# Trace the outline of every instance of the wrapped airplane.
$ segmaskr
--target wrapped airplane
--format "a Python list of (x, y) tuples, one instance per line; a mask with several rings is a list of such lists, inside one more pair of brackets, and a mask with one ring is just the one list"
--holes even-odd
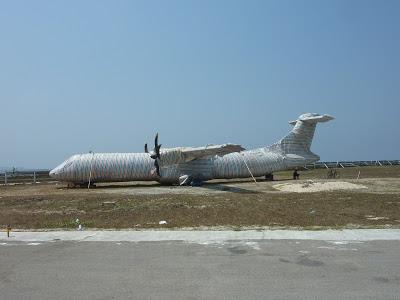
[(158, 133), (155, 138), (154, 148), (150, 153), (145, 143), (145, 153), (98, 153), (78, 154), (71, 157), (50, 172), (50, 176), (60, 181), (66, 182), (73, 186), (88, 185), (101, 182), (144, 181), (156, 181), (165, 184), (195, 185), (211, 179), (228, 179), (266, 176), (268, 178), (276, 171), (292, 169), (319, 161), (319, 156), (311, 152), (310, 148), (317, 123), (332, 120), (331, 116), (312, 113), (302, 114), (297, 120), (289, 122), (295, 126), (285, 137), (270, 146), (251, 150), (247, 150), (236, 144), (209, 145), (202, 147), (192, 147), (162, 148), (158, 141)]

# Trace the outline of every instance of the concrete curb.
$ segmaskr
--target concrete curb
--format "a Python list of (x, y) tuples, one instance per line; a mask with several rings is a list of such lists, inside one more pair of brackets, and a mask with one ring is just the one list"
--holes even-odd
[(97, 231), (92, 230), (78, 231), (65, 231), (31, 232), (27, 231), (15, 232), (11, 232), (10, 239), (5, 236), (0, 238), (1, 242), (16, 241), (36, 242), (63, 241), (101, 241), (136, 242), (177, 241), (200, 243), (208, 243), (238, 240), (312, 240), (335, 241), (341, 240), (348, 241), (398, 240), (400, 240), (400, 229), (345, 229), (343, 230), (323, 230), (319, 231), (295, 230), (258, 230), (236, 231), (231, 230), (213, 231), (180, 231), (158, 230), (136, 231), (123, 230), (113, 231)]

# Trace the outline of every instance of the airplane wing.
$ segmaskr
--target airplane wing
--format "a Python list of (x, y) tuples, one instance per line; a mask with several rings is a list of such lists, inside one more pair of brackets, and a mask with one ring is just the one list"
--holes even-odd
[(235, 152), (239, 152), (245, 150), (242, 146), (235, 144), (224, 144), (220, 145), (209, 145), (201, 147), (187, 147), (173, 148), (165, 149), (161, 151), (161, 159), (160, 161), (162, 165), (167, 165), (188, 162), (197, 159), (211, 157), (216, 155), (221, 156), (231, 153)]
[(185, 161), (185, 162), (200, 158), (210, 157), (215, 155), (222, 156), (235, 152), (239, 152), (245, 150), (241, 145), (233, 144), (223, 144), (221, 145), (209, 145), (202, 147), (186, 147), (181, 150), (182, 157)]

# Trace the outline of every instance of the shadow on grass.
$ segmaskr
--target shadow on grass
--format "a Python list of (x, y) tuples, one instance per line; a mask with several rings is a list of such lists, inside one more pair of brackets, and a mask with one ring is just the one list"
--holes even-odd
[(200, 186), (203, 188), (204, 188), (217, 191), (223, 191), (236, 193), (245, 194), (259, 194), (262, 192), (247, 189), (236, 187), (225, 186), (225, 185), (214, 183), (210, 183)]
[[(157, 182), (145, 184), (143, 183), (126, 183), (120, 182), (122, 183), (115, 183), (117, 184), (109, 183), (102, 183), (98, 184), (94, 183), (94, 184), (90, 186), (90, 189), (97, 189), (95, 190), (102, 189), (109, 189), (128, 188), (141, 188), (146, 187), (150, 188), (154, 187), (158, 187), (165, 186)], [(58, 189), (84, 189), (88, 189), (88, 188), (87, 184), (81, 184), (83, 185), (70, 186), (72, 187), (64, 186), (60, 186), (56, 188)]]
[[(210, 189), (214, 190), (232, 192), (241, 193), (256, 194), (261, 192), (255, 191), (238, 187), (232, 187), (223, 185), (226, 184), (255, 183), (252, 179), (247, 180), (245, 179), (234, 179), (230, 180), (226, 179), (222, 179), (220, 180), (216, 180), (205, 182), (201, 186), (201, 187)], [(91, 185), (90, 189), (94, 189), (98, 190), (105, 189), (131, 188), (143, 188), (166, 187), (180, 187), (176, 184), (163, 184), (155, 181), (153, 182), (148, 182), (144, 183), (138, 182), (130, 182), (104, 183), (100, 183)], [(57, 187), (57, 189), (63, 189), (67, 188), (72, 189), (87, 189), (87, 184), (82, 184), (73, 187), (61, 186)], [(277, 179), (272, 181), (258, 178), (256, 182), (273, 182), (288, 181), (288, 179)]]

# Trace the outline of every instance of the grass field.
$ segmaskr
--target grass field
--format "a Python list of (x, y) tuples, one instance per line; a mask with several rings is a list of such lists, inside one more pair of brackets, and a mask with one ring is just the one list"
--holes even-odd
[[(158, 228), (162, 227), (175, 228), (186, 227), (217, 226), (237, 228), (270, 226), (271, 227), (299, 227), (311, 229), (319, 228), (370, 227), (398, 227), (400, 223), (400, 167), (367, 167), (339, 169), (340, 178), (336, 180), (361, 184), (367, 188), (360, 190), (340, 190), (311, 193), (291, 193), (278, 191), (273, 186), (278, 183), (291, 183), (291, 172), (276, 173), (274, 182), (263, 181), (256, 184), (248, 180), (212, 182), (201, 187), (161, 187), (157, 184), (149, 183), (131, 183), (108, 185), (100, 185), (94, 189), (68, 189), (62, 184), (48, 184), (0, 186), (0, 227), (11, 224), (13, 228), (29, 229), (52, 228), (60, 228), (69, 229), (76, 228), (75, 220), (79, 217), (84, 227), (97, 228)], [(301, 182), (311, 179), (318, 181), (326, 181), (327, 171), (322, 169), (301, 172)], [(167, 225), (158, 225), (161, 220), (167, 221)], [(356, 179), (360, 170), (360, 179)]]

